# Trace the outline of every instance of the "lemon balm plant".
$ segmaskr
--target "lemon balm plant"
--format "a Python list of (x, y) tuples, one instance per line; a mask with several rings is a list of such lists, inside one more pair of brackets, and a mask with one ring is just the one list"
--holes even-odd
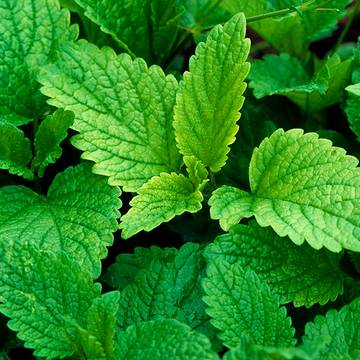
[[(358, 359), (360, 355), (360, 173), (358, 165), (360, 126), (360, 51), (356, 40), (359, 3), (345, 0), (316, 1), (154, 0), (0, 0), (0, 184), (0, 359), (17, 357), (95, 359)], [(326, 43), (331, 43), (321, 57), (317, 49)], [(155, 234), (148, 243), (146, 233)]]

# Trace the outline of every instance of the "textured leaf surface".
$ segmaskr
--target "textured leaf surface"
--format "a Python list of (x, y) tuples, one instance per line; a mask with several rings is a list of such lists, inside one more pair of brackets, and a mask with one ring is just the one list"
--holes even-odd
[(305, 334), (302, 347), (311, 356), (313, 360), (358, 359), (360, 356), (360, 299), (358, 298), (348, 305), (343, 307), (340, 311), (331, 310), (324, 316), (316, 316), (314, 323), (308, 323), (305, 328)]
[(37, 130), (34, 141), (35, 151), (35, 156), (33, 160), (32, 167), (37, 170), (40, 177), (44, 176), (44, 171), (48, 164), (55, 163), (62, 153), (62, 149), (59, 144), (66, 138), (68, 129), (73, 124), (74, 114), (59, 108), (55, 113), (45, 118)]
[(12, 174), (22, 176), (26, 179), (32, 180), (34, 176), (31, 170), (27, 167), (30, 162), (32, 157), (31, 144), (29, 140), (25, 137), (23, 132), (11, 124), (0, 120), (0, 169), (8, 170)]
[(311, 360), (311, 358), (301, 349), (295, 347), (281, 348), (269, 347), (263, 346), (259, 346), (255, 344), (250, 341), (244, 336), (240, 341), (239, 345), (235, 348), (227, 352), (223, 358), (225, 360), (291, 360)]
[(68, 257), (61, 253), (55, 254), (28, 247), (24, 243), (20, 250), (1, 253), (0, 269), (2, 275), (0, 281), (0, 298), (1, 302), (0, 311), (11, 319), (7, 324), (11, 329), (18, 332), (17, 336), (24, 341), (26, 347), (35, 348), (35, 356), (51, 358), (69, 356), (79, 351), (76, 338), (71, 330), (70, 319), (84, 326), (86, 325), (84, 316), (85, 312), (89, 309), (94, 298), (100, 296), (100, 286), (94, 286), (90, 274), (83, 272), (75, 262), (70, 261)]
[(155, 66), (148, 68), (142, 59), (133, 60), (126, 54), (117, 55), (109, 48), (99, 49), (89, 43), (83, 41), (64, 46), (55, 64), (48, 66), (42, 73), (40, 80), (44, 85), (42, 92), (52, 98), (48, 103), (74, 112), (75, 118), (73, 128), (81, 134), (74, 137), (72, 144), (84, 152), (82, 157), (96, 163), (93, 169), (95, 173), (108, 176), (110, 185), (122, 185), (126, 191), (136, 191), (150, 178), (163, 172), (169, 172), (180, 169), (181, 158), (176, 147), (174, 132), (172, 126), (175, 97), (178, 85), (174, 77), (170, 75), (166, 77), (161, 69)]
[(151, 321), (130, 326), (126, 331), (119, 334), (118, 358), (130, 360), (149, 360), (158, 359), (181, 360), (205, 360), (219, 359), (216, 353), (211, 350), (211, 345), (209, 339), (204, 335), (194, 332), (186, 325), (172, 319), (159, 320)]
[(139, 322), (163, 318), (175, 318), (187, 324), (192, 328), (207, 335), (210, 339), (215, 338), (216, 330), (209, 322), (209, 318), (205, 311), (205, 303), (201, 300), (203, 293), (200, 283), (206, 265), (198, 244), (187, 243), (178, 251), (173, 248), (162, 249), (155, 247), (148, 249), (136, 248), (135, 256), (139, 270), (135, 275), (135, 281), (124, 288), (121, 294), (118, 321), (119, 326), (123, 328)]
[(57, 252), (63, 250), (78, 262), (78, 265), (98, 276), (100, 271), (100, 259), (106, 257), (107, 253), (106, 246), (112, 245), (113, 239), (112, 233), (118, 228), (116, 220), (119, 216), (118, 209), (120, 205), (118, 198), (120, 194), (119, 189), (108, 186), (105, 179), (92, 174), (87, 163), (68, 169), (57, 176), (49, 189), (47, 198), (41, 196), (22, 186), (8, 186), (0, 188), (0, 238), (3, 243), (10, 247), (15, 243), (21, 243), (29, 241), (42, 249)]
[(77, 34), (76, 28), (69, 28), (70, 18), (68, 10), (61, 10), (57, 0), (7, 0), (1, 2), (0, 7), (0, 60), (0, 116), (15, 125), (25, 124), (42, 113), (45, 105), (45, 97), (40, 94), (36, 77), (40, 67), (45, 64), (53, 57), (58, 44), (64, 41), (74, 39)]
[[(324, 2), (320, 0), (312, 4), (312, 10), (301, 11), (301, 17), (296, 11), (283, 17), (276, 17), (250, 23), (250, 26), (275, 48), (282, 52), (287, 52), (302, 59), (306, 59), (309, 54), (308, 47), (310, 42), (317, 40), (331, 34), (335, 30), (338, 19), (344, 16), (346, 6), (351, 0), (331, 0)], [(240, 1), (236, 0), (224, 0), (224, 7), (233, 14), (240, 12), (244, 12), (247, 17), (263, 14), (269, 12), (296, 6), (306, 1), (292, 0), (279, 1), (267, 0), (259, 0), (255, 1), (251, 0)], [(317, 10), (316, 7), (323, 7), (341, 10), (339, 11), (325, 11)]]
[(235, 141), (235, 136), (238, 130), (236, 123), (240, 116), (239, 112), (242, 106), (244, 99), (242, 95), (246, 87), (244, 80), (249, 70), (249, 65), (246, 61), (250, 47), (250, 41), (245, 39), (246, 23), (244, 15), (240, 14), (235, 16), (223, 26), (216, 26), (208, 35), (206, 43), (200, 43), (196, 50), (196, 54), (190, 59), (189, 72), (184, 73), (184, 80), (177, 96), (174, 123), (177, 143), (181, 153), (187, 156), (195, 156), (207, 167), (216, 172), (225, 164), (229, 150), (229, 145)]
[(342, 62), (339, 56), (336, 54), (326, 60), (319, 68), (311, 79), (302, 64), (298, 59), (285, 53), (279, 55), (266, 55), (263, 60), (254, 61), (250, 75), (251, 82), (248, 86), (254, 89), (254, 95), (258, 98), (270, 95), (282, 95), (286, 96), (297, 104), (303, 109), (309, 111), (316, 111), (341, 101), (345, 87), (350, 77), (352, 66), (352, 59), (347, 60)]
[(160, 176), (151, 178), (143, 187), (138, 190), (138, 195), (133, 198), (130, 202), (131, 208), (122, 218), (120, 226), (122, 230), (122, 236), (125, 240), (142, 230), (150, 231), (162, 223), (170, 220), (177, 215), (187, 212), (195, 213), (201, 209), (201, 204), (203, 197), (200, 191), (194, 187), (193, 183), (185, 176), (173, 173), (169, 174), (163, 172)]
[(324, 304), (330, 300), (335, 300), (337, 296), (343, 292), (343, 276), (339, 266), (340, 256), (325, 250), (317, 251), (306, 244), (298, 246), (291, 242), (286, 238), (281, 238), (268, 228), (261, 228), (253, 222), (252, 226), (244, 225), (236, 225), (231, 228), (229, 234), (222, 235), (216, 238), (214, 243), (208, 245), (205, 251), (205, 255), (209, 262), (215, 259), (221, 259), (232, 264), (238, 261), (244, 269), (251, 269), (256, 272), (259, 278), (266, 281), (273, 293), (279, 294), (281, 304), (293, 301), (295, 306), (305, 306), (309, 307), (316, 303)]
[(128, 48), (139, 57), (143, 58), (150, 63), (156, 62), (161, 63), (167, 55), (175, 41), (177, 33), (177, 26), (179, 19), (175, 0), (166, 1), (162, 0), (128, 0), (115, 2), (111, 0), (76, 0), (76, 3), (85, 9), (85, 15), (95, 23), (99, 25), (103, 31), (113, 36), (124, 48)]
[(357, 136), (358, 140), (360, 140), (360, 40), (357, 47), (355, 54), (355, 67), (352, 75), (352, 79), (353, 85), (348, 86), (346, 89), (349, 95), (346, 106), (345, 110), (347, 115), (347, 117), (352, 129)]
[(360, 251), (360, 214), (358, 210), (360, 206), (360, 172), (358, 166), (358, 160), (354, 157), (346, 155), (345, 150), (333, 146), (329, 140), (323, 139), (318, 139), (318, 135), (314, 133), (303, 134), (303, 130), (295, 129), (285, 132), (280, 128), (261, 143), (260, 147), (254, 150), (250, 165), (250, 178), (251, 194), (231, 187), (223, 187), (215, 191), (209, 201), (212, 218), (219, 219), (222, 227), (226, 230), (232, 225), (237, 223), (243, 218), (255, 215), (257, 222), (263, 227), (272, 226), (279, 236), (288, 235), (295, 244), (300, 245), (306, 240), (313, 248), (319, 249), (323, 246), (334, 252), (339, 252), (343, 248), (355, 251)]
[(255, 343), (259, 345), (272, 346), (283, 346), (285, 347), (294, 343), (293, 335), (295, 334), (291, 326), (291, 320), (286, 315), (286, 309), (280, 306), (277, 296), (271, 294), (269, 287), (250, 269), (244, 270), (239, 263), (232, 264), (219, 260), (215, 260), (208, 267), (207, 276), (203, 281), (203, 287), (206, 295), (203, 299), (208, 306), (207, 312), (212, 318), (211, 323), (220, 330), (219, 337), (227, 347), (232, 348), (237, 346), (242, 336), (247, 336)]

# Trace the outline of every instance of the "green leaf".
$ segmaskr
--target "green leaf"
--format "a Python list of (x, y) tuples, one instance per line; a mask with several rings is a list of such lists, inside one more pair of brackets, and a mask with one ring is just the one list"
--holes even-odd
[(37, 130), (34, 141), (35, 151), (35, 156), (32, 163), (32, 167), (37, 170), (40, 177), (44, 176), (44, 171), (48, 164), (55, 163), (57, 159), (61, 157), (62, 149), (59, 144), (66, 138), (68, 129), (73, 123), (74, 117), (73, 113), (62, 109), (59, 109), (51, 115), (45, 118)]
[(148, 268), (153, 260), (156, 259), (163, 261), (173, 261), (178, 251), (174, 248), (168, 248), (162, 249), (156, 246), (152, 246), (149, 248), (136, 247), (134, 250), (134, 254), (121, 254), (116, 257), (116, 262), (108, 267), (104, 276), (103, 279), (108, 285), (121, 291), (126, 285), (133, 283), (139, 270)]
[(205, 311), (205, 303), (201, 300), (203, 293), (199, 280), (204, 276), (205, 262), (198, 244), (187, 243), (178, 251), (173, 248), (162, 249), (155, 247), (148, 249), (135, 248), (135, 256), (138, 267), (134, 282), (125, 287), (121, 292), (120, 307), (118, 318), (118, 325), (123, 328), (139, 322), (163, 318), (174, 318), (186, 323), (191, 327), (211, 338), (215, 337), (216, 331), (209, 322), (209, 318)]
[(309, 307), (316, 303), (323, 305), (330, 300), (334, 301), (338, 295), (343, 292), (343, 276), (339, 266), (340, 256), (325, 250), (317, 251), (306, 244), (299, 246), (295, 245), (286, 238), (280, 238), (271, 229), (260, 227), (252, 222), (252, 226), (244, 225), (236, 225), (231, 228), (229, 233), (216, 238), (214, 243), (208, 245), (205, 251), (205, 256), (209, 262), (215, 259), (220, 259), (233, 264), (237, 262), (245, 269), (250, 269), (256, 272), (260, 279), (266, 281), (272, 292), (279, 295), (280, 303), (293, 302), (296, 307), (303, 306)]
[(61, 10), (57, 0), (9, 0), (1, 2), (0, 9), (0, 26), (2, 30), (0, 34), (0, 117), (15, 125), (22, 125), (43, 114), (45, 105), (45, 98), (39, 91), (39, 84), (35, 81), (40, 67), (48, 63), (54, 55), (59, 43), (77, 38), (77, 27), (70, 27), (70, 16), (67, 10)]
[(90, 274), (83, 271), (79, 265), (60, 252), (55, 254), (30, 247), (26, 243), (18, 246), (16, 250), (6, 251), (1, 251), (0, 271), (2, 275), (0, 279), (0, 311), (11, 319), (8, 323), (9, 328), (19, 333), (16, 335), (25, 342), (25, 347), (33, 348), (37, 357), (53, 358), (58, 357), (66, 357), (80, 352), (77, 340), (72, 331), (72, 327), (69, 320), (74, 321), (81, 326), (86, 326), (85, 314), (92, 304), (93, 299), (100, 296), (100, 284), (93, 284)]
[(227, 347), (232, 348), (236, 347), (243, 336), (248, 336), (250, 340), (259, 345), (270, 346), (281, 346), (285, 347), (293, 344), (295, 340), (293, 339), (294, 331), (291, 327), (291, 319), (286, 316), (286, 307), (281, 307), (277, 296), (271, 294), (270, 290), (267, 284), (259, 279), (256, 273), (249, 269), (244, 270), (240, 263), (230, 264), (220, 260), (214, 260), (208, 267), (207, 276), (203, 281), (203, 287), (206, 295), (203, 299), (208, 306), (207, 312), (212, 318), (211, 323), (220, 330), (218, 337), (222, 340)]
[(246, 87), (244, 80), (249, 70), (249, 65), (246, 61), (250, 47), (250, 39), (245, 39), (246, 23), (244, 15), (240, 14), (235, 16), (223, 26), (216, 26), (208, 35), (206, 43), (200, 43), (196, 50), (196, 54), (190, 60), (189, 67), (190, 71), (185, 73), (182, 85), (177, 95), (174, 123), (177, 143), (181, 153), (186, 156), (194, 156), (213, 172), (217, 172), (225, 164), (229, 150), (229, 145), (235, 141), (235, 136), (238, 130), (236, 123), (240, 116), (239, 112), (245, 99), (242, 95)]
[(250, 341), (247, 337), (242, 337), (238, 346), (235, 348), (227, 352), (223, 358), (225, 360), (288, 360), (311, 360), (311, 358), (302, 350), (296, 347), (280, 348), (261, 346), (259, 346)]
[(142, 230), (150, 231), (162, 223), (170, 220), (176, 216), (186, 212), (194, 213), (200, 210), (203, 197), (201, 193), (188, 178), (180, 174), (171, 173), (171, 174), (163, 173), (158, 176), (152, 178), (138, 190), (138, 195), (133, 198), (130, 202), (131, 208), (122, 218), (120, 226), (122, 230), (122, 238), (127, 239)]
[(126, 331), (119, 334), (119, 340), (117, 358), (131, 360), (150, 360), (157, 359), (180, 360), (214, 360), (219, 359), (216, 353), (211, 350), (211, 345), (209, 339), (204, 335), (194, 332), (186, 325), (172, 319), (163, 319), (132, 325)]
[[(285, 16), (269, 18), (250, 23), (251, 27), (264, 39), (273, 47), (281, 52), (286, 52), (303, 60), (307, 60), (310, 55), (308, 48), (310, 43), (329, 35), (335, 30), (338, 20), (345, 15), (345, 7), (349, 4), (350, 0), (335, 0), (323, 1), (316, 1), (301, 12), (301, 17), (298, 12), (294, 12)], [(264, 14), (269, 12), (297, 6), (306, 1), (292, 0), (279, 1), (267, 0), (248, 1), (228, 0), (224, 0), (223, 6), (233, 14), (240, 12), (244, 12), (246, 17)], [(324, 8), (337, 9), (340, 11), (321, 11), (316, 8)]]
[(209, 201), (211, 208), (211, 215), (213, 219), (220, 219), (220, 224), (225, 231), (232, 225), (237, 223), (243, 218), (255, 215), (257, 221), (262, 227), (271, 226), (280, 237), (288, 235), (295, 244), (300, 245), (306, 240), (313, 248), (318, 249), (324, 246), (331, 251), (340, 252), (343, 248), (360, 252), (360, 215), (357, 210), (360, 205), (359, 187), (360, 181), (360, 171), (357, 167), (359, 161), (354, 157), (346, 155), (345, 150), (333, 146), (329, 140), (323, 139), (318, 139), (318, 135), (314, 133), (303, 134), (302, 129), (294, 129), (286, 132), (282, 129), (278, 129), (270, 137), (265, 139), (253, 154), (250, 165), (250, 178), (251, 194), (232, 187), (222, 187), (215, 191)]
[(28, 180), (32, 180), (35, 177), (31, 170), (27, 167), (30, 162), (32, 157), (31, 144), (29, 140), (25, 137), (23, 132), (11, 124), (0, 120), (0, 169), (5, 169), (10, 173), (16, 175), (21, 176)]
[(201, 189), (204, 187), (208, 180), (208, 172), (202, 162), (197, 159), (196, 157), (192, 156), (185, 156), (184, 158), (184, 162), (186, 166), (188, 174), (189, 174), (189, 178), (192, 182), (195, 188), (197, 188)]
[(118, 209), (121, 204), (118, 198), (120, 194), (119, 189), (108, 186), (105, 179), (92, 174), (88, 164), (81, 164), (74, 168), (70, 167), (62, 173), (58, 174), (49, 189), (47, 199), (22, 186), (8, 186), (0, 188), (0, 237), (3, 243), (10, 247), (28, 241), (44, 250), (50, 250), (54, 252), (64, 251), (77, 261), (79, 266), (92, 272), (95, 277), (100, 274), (100, 259), (106, 258), (107, 252), (106, 247), (111, 245), (113, 241), (112, 232), (116, 231), (119, 214)]
[(111, 35), (124, 49), (128, 49), (137, 56), (143, 58), (150, 63), (162, 63), (165, 59), (175, 42), (178, 30), (177, 26), (180, 20), (175, 0), (166, 1), (162, 0), (143, 0), (115, 2), (111, 0), (76, 0), (76, 3), (85, 10), (85, 15), (92, 21), (101, 27), (101, 30)]
[(360, 39), (357, 48), (355, 51), (355, 67), (352, 75), (352, 79), (353, 85), (349, 85), (345, 90), (349, 93), (349, 97), (347, 101), (345, 110), (348, 120), (350, 124), (351, 128), (357, 136), (358, 140), (360, 140)]
[(136, 191), (153, 176), (166, 172), (177, 171), (181, 164), (181, 157), (176, 147), (174, 131), (172, 126), (175, 97), (178, 85), (176, 80), (172, 75), (166, 76), (158, 66), (148, 68), (142, 59), (133, 60), (126, 54), (117, 55), (109, 48), (100, 49), (84, 41), (74, 44), (69, 44), (63, 47), (55, 64), (46, 67), (39, 79), (44, 85), (42, 92), (51, 98), (48, 103), (74, 112), (75, 120), (72, 128), (81, 133), (72, 139), (73, 145), (83, 151), (82, 158), (96, 162), (93, 171), (98, 174), (108, 176), (110, 185), (122, 185), (126, 191)]
[(115, 327), (119, 305), (119, 292), (115, 291), (113, 292), (107, 293), (102, 296), (95, 299), (94, 300), (90, 308), (87, 310), (86, 323), (88, 331), (101, 343), (104, 350), (105, 355), (107, 359), (112, 359), (112, 356), (114, 349)]
[(340, 311), (331, 310), (324, 316), (316, 316), (314, 323), (308, 323), (305, 328), (305, 335), (303, 341), (302, 349), (308, 353), (312, 358), (311, 359), (316, 360), (355, 359), (359, 359), (360, 355), (360, 297), (348, 305), (343, 307)]
[(252, 66), (252, 70), (249, 76), (251, 80), (249, 87), (254, 89), (254, 93), (255, 97), (260, 98), (270, 95), (282, 95), (286, 96), (306, 111), (317, 111), (341, 101), (344, 94), (344, 88), (349, 80), (352, 68), (352, 58), (342, 62), (339, 56), (336, 54), (329, 58), (320, 66), (311, 79), (302, 64), (298, 59), (284, 53), (279, 55), (266, 55), (263, 60), (255, 61)]

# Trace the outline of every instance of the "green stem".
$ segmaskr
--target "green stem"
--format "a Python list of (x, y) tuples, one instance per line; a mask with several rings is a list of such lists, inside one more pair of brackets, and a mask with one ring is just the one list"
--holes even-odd
[(338, 39), (334, 48), (334, 53), (336, 50), (343, 42), (350, 29), (352, 24), (360, 10), (360, 0), (357, 0), (354, 6), (346, 24)]

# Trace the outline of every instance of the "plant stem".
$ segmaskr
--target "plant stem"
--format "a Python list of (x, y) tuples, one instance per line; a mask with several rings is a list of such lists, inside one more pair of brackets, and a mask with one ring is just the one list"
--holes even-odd
[(339, 37), (334, 48), (334, 53), (336, 50), (342, 43), (348, 33), (355, 18), (360, 10), (360, 0), (357, 0), (354, 7), (353, 8), (345, 27), (344, 28)]

